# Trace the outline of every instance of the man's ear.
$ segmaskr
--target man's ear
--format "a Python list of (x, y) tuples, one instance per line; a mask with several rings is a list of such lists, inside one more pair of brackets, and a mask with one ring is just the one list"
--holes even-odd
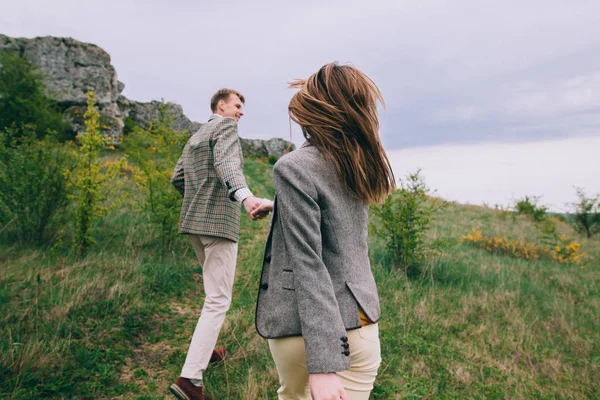
[(218, 104), (217, 105), (217, 110), (222, 111), (221, 108), (223, 105), (224, 107), (225, 101), (223, 100), (219, 100)]

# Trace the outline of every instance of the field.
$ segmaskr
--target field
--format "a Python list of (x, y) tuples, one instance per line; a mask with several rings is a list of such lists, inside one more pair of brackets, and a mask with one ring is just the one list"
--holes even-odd
[[(492, 254), (460, 242), (475, 226), (488, 234), (539, 241), (539, 232), (528, 218), (489, 208), (451, 203), (449, 208), (440, 213), (429, 236), (449, 244), (441, 253), (431, 253), (421, 275), (408, 276), (392, 266), (380, 239), (370, 235), (372, 267), (378, 284), (382, 308), (380, 325), (383, 360), (371, 399), (591, 399), (600, 397), (600, 238), (580, 238), (564, 221), (557, 224), (560, 232), (577, 238), (587, 256), (585, 266), (559, 264), (548, 261), (530, 261)], [(178, 376), (203, 301), (202, 272), (185, 237), (180, 237), (169, 252), (161, 251), (160, 241), (141, 212), (134, 210), (135, 191), (130, 187), (132, 198), (97, 224), (95, 233), (96, 243), (87, 258), (76, 260), (66, 244), (40, 250), (5, 246), (0, 250), (0, 397), (8, 399), (169, 399), (168, 386)], [(224, 365), (207, 370), (204, 383), (211, 399), (276, 399), (277, 374), (266, 343), (254, 330), (254, 312), (267, 220), (255, 222), (243, 215), (234, 300), (219, 341), (230, 353)], [(272, 197), (272, 166), (264, 160), (247, 160), (245, 171), (251, 188), (260, 196)]]

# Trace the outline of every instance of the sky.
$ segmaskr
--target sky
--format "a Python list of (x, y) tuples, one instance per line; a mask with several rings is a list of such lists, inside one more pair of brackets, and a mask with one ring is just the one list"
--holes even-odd
[(588, 198), (600, 192), (600, 168), (598, 158), (600, 146), (600, 137), (582, 137), (571, 139), (556, 139), (516, 144), (512, 143), (486, 143), (459, 145), (440, 145), (387, 151), (397, 178), (402, 179), (409, 173), (419, 169), (428, 187), (435, 191), (436, 196), (465, 203), (510, 209), (516, 201), (529, 197), (539, 197), (538, 203), (555, 212), (573, 212), (572, 203), (577, 201), (575, 187), (583, 188)]
[[(478, 171), (482, 177), (498, 157), (504, 164), (518, 153), (524, 169), (542, 166), (556, 167), (554, 146), (541, 143), (565, 143), (575, 153), (587, 150), (575, 146), (597, 146), (600, 135), (600, 4), (597, 0), (559, 1), (555, 0), (501, 1), (462, 0), (360, 1), (244, 1), (152, 0), (144, 2), (125, 0), (86, 1), (82, 0), (1, 0), (0, 33), (15, 37), (64, 36), (99, 45), (109, 53), (119, 78), (125, 85), (124, 95), (135, 101), (165, 100), (181, 104), (187, 116), (202, 123), (209, 115), (209, 97), (222, 86), (240, 90), (246, 97), (245, 115), (240, 124), (240, 136), (250, 138), (290, 137), (287, 105), (293, 93), (286, 84), (295, 78), (305, 78), (329, 61), (352, 64), (368, 74), (380, 86), (387, 106), (380, 113), (382, 141), (388, 153), (413, 160), (411, 166), (395, 158), (398, 176), (425, 165), (432, 156), (454, 162), (455, 158), (443, 158), (460, 147), (467, 154), (482, 153)], [(462, 202), (483, 198), (482, 189), (473, 187), (454, 198)], [(563, 169), (565, 176), (575, 176), (580, 168), (577, 163)], [(299, 129), (294, 126), (292, 139), (297, 145), (303, 141)], [(591, 160), (591, 169), (600, 177), (600, 162)], [(592, 180), (583, 185), (600, 193), (599, 184)], [(542, 148), (548, 152), (524, 151)]]

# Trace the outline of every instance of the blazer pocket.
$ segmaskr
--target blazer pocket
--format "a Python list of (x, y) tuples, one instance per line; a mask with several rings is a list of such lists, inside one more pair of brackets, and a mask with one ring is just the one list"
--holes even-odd
[(378, 322), (380, 315), (380, 311), (379, 300), (375, 284), (371, 285), (363, 283), (359, 284), (346, 281), (347, 287), (363, 310), (370, 321), (374, 323)]
[(282, 287), (287, 290), (295, 290), (294, 274), (292, 270), (283, 270), (282, 275)]

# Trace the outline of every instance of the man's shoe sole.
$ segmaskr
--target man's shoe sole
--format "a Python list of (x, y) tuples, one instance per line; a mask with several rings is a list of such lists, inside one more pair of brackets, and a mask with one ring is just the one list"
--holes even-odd
[(181, 400), (190, 400), (190, 399), (181, 389), (178, 385), (174, 384), (171, 384), (169, 388), (170, 392), (176, 397)]

